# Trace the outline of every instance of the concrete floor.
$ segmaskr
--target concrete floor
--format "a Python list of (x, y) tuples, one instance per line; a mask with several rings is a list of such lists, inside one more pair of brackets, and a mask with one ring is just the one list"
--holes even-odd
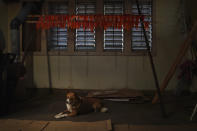
[[(159, 104), (153, 105), (149, 102), (144, 103), (140, 104), (132, 104), (129, 102), (119, 102), (103, 101), (105, 105), (109, 108), (109, 113), (92, 113), (80, 115), (75, 117), (58, 119), (58, 120), (54, 118), (54, 115), (64, 110), (65, 106), (64, 102), (65, 100), (65, 91), (55, 91), (52, 95), (45, 92), (40, 93), (31, 99), (26, 101), (21, 104), (17, 104), (15, 110), (7, 116), (2, 117), (3, 120), (10, 119), (24, 120), (41, 121), (54, 121), (58, 122), (62, 121), (83, 122), (93, 122), (106, 120), (110, 119), (114, 128), (117, 131), (122, 129), (127, 130), (134, 130), (144, 131), (147, 129), (152, 130), (156, 130), (160, 129), (164, 130), (183, 130), (191, 127), (191, 131), (197, 128), (197, 113), (192, 122), (189, 120), (193, 107), (196, 103), (197, 95), (184, 96), (180, 97), (175, 97), (169, 94), (164, 94), (165, 105), (168, 116), (167, 118), (162, 118)], [(82, 95), (84, 94), (82, 91)]]

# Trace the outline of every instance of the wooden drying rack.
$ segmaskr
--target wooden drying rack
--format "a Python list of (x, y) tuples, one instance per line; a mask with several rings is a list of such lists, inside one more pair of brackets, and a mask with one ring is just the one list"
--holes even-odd
[[(189, 34), (186, 39), (182, 45), (176, 58), (173, 64), (172, 64), (170, 69), (165, 77), (165, 78), (162, 83), (160, 87), (160, 90), (161, 92), (164, 91), (165, 87), (166, 89), (169, 82), (173, 76), (178, 66), (181, 62), (187, 51), (192, 41), (195, 34), (196, 34), (197, 28), (197, 21), (196, 21), (193, 26)], [(153, 99), (152, 98), (152, 103), (154, 104), (158, 102), (158, 95), (156, 92), (155, 95)]]

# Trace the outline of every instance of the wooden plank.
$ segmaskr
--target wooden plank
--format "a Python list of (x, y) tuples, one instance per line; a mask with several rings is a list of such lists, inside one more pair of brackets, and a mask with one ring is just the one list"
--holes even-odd
[(3, 124), (0, 124), (0, 130), (5, 131), (18, 131), (22, 129), (26, 126), (27, 126), (33, 122), (30, 120), (20, 120), (12, 119), (8, 119), (4, 121), (3, 120)]
[(195, 131), (197, 128), (197, 126), (193, 124), (194, 125), (129, 125), (129, 131)]
[(129, 125), (127, 124), (117, 124), (119, 125), (114, 125), (114, 131), (129, 131)]
[(106, 121), (107, 123), (107, 130), (110, 131), (112, 130), (112, 126), (111, 121), (110, 119)]
[[(95, 36), (96, 44), (96, 54), (100, 55), (103, 51), (104, 35), (103, 34), (104, 30), (100, 28), (96, 28)], [(96, 10), (96, 14), (103, 14), (104, 9), (103, 4), (104, 1), (102, 0), (96, 0), (96, 6), (97, 6)]]
[[(192, 28), (191, 32), (190, 32), (185, 41), (182, 45), (176, 58), (170, 69), (168, 73), (165, 77), (165, 78), (162, 83), (160, 87), (160, 91), (162, 92), (167, 86), (169, 82), (173, 76), (179, 64), (180, 64), (188, 49), (190, 44), (191, 44), (193, 38), (196, 32), (197, 24), (197, 20)], [(152, 101), (153, 104), (157, 102), (158, 100), (158, 94), (156, 93)]]
[(26, 17), (36, 17), (45, 16), (43, 15), (39, 15), (35, 14), (37, 15), (29, 15)]
[(79, 131), (77, 130), (86, 131), (108, 131), (112, 130), (111, 124), (111, 120), (107, 120), (91, 122), (80, 122), (62, 121), (38, 121), (26, 120), (8, 119), (2, 120), (1, 118), (0, 122), (3, 124), (0, 124), (0, 130), (5, 131), (43, 131), (63, 131), (67, 130), (72, 131)]
[(23, 131), (42, 131), (42, 130), (45, 126), (45, 125), (49, 123), (46, 121), (34, 121), (28, 125), (23, 127), (23, 128), (20, 129)]
[(49, 125), (43, 130), (46, 131), (55, 131), (53, 130), (64, 131), (66, 130), (71, 131), (79, 131), (77, 130), (86, 131), (108, 131), (112, 129), (110, 125), (111, 125), (111, 120), (104, 120), (104, 121), (88, 122), (79, 122), (63, 121), (50, 121)]
[[(68, 53), (73, 54), (75, 50), (75, 29), (68, 29), (68, 39), (67, 43), (68, 49)], [(74, 0), (73, 1), (71, 0), (69, 1), (68, 12), (69, 10), (69, 15), (75, 15), (75, 8), (76, 4)]]

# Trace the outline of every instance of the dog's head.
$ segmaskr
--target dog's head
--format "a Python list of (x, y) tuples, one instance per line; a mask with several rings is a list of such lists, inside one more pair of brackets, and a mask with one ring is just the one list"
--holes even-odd
[(80, 101), (80, 99), (78, 95), (74, 92), (68, 92), (66, 95), (66, 103), (68, 104), (75, 105), (79, 103)]

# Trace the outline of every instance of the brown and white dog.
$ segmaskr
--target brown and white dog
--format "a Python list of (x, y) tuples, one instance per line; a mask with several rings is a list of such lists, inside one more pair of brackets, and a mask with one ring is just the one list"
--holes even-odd
[(100, 100), (99, 99), (83, 97), (78, 96), (76, 93), (72, 92), (68, 92), (66, 95), (66, 105), (67, 109), (60, 113), (55, 116), (55, 118), (59, 118), (66, 117), (75, 116), (79, 114), (83, 114), (88, 113), (92, 111), (98, 112), (97, 111), (103, 112), (107, 112), (108, 108), (102, 106), (102, 104)]

